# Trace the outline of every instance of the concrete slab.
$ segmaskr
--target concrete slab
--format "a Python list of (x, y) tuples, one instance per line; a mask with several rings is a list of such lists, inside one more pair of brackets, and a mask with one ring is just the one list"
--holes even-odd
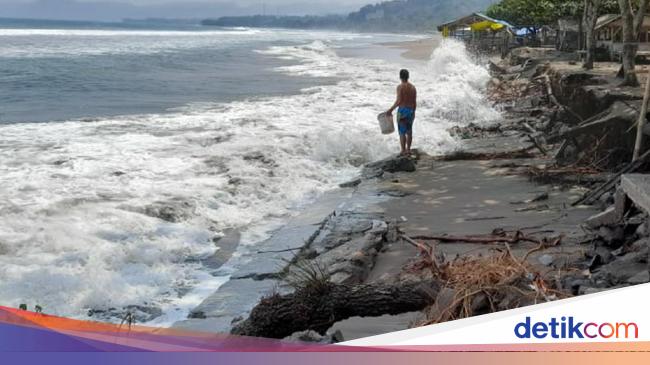
[(621, 189), (638, 207), (649, 213), (650, 213), (650, 175), (642, 174), (628, 174), (621, 177)]
[(240, 317), (245, 318), (259, 301), (264, 297), (271, 294), (275, 291), (282, 292), (287, 290), (281, 287), (281, 283), (274, 280), (262, 280), (242, 279), (240, 280), (230, 280), (192, 311), (188, 320), (175, 323), (173, 327), (201, 331), (216, 333), (229, 333), (232, 327), (233, 320)]
[(617, 213), (616, 207), (612, 206), (604, 211), (589, 218), (586, 222), (587, 226), (593, 229), (596, 229), (603, 226), (608, 226), (613, 225), (620, 221), (620, 214)]

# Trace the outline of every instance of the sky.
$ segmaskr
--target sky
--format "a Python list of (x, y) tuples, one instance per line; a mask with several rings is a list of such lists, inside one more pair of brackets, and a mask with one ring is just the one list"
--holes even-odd
[(379, 0), (199, 0), (189, 0), (185, 1), (177, 0), (0, 0), (0, 17), (73, 20), (115, 21), (125, 18), (146, 18), (150, 17), (171, 18), (195, 18), (199, 19), (229, 15), (249, 15), (266, 13), (272, 15), (337, 14), (345, 14), (355, 10), (368, 3), (372, 3)]

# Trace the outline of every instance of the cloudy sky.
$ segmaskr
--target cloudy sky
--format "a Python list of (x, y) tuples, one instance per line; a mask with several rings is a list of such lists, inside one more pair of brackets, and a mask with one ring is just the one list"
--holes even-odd
[(132, 18), (160, 17), (167, 18), (198, 18), (213, 17), (225, 15), (245, 15), (266, 13), (267, 14), (292, 15), (315, 14), (346, 13), (357, 9), (361, 6), (379, 0), (201, 0), (191, 0), (187, 1), (177, 0), (0, 0), (0, 17), (36, 18), (78, 20), (119, 20), (127, 17)]

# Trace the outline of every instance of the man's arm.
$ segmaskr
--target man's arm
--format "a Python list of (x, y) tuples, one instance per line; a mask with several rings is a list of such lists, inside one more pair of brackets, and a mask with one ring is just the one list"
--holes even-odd
[(397, 97), (395, 102), (387, 112), (387, 114), (391, 115), (394, 110), (401, 104), (401, 85), (397, 87)]
[(414, 86), (414, 109), (413, 107), (414, 114), (417, 108), (417, 90)]

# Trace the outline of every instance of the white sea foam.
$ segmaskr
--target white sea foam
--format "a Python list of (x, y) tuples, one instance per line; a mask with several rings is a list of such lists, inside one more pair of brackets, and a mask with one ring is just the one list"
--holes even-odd
[[(134, 305), (162, 307), (167, 314), (154, 323), (164, 324), (182, 317), (186, 312), (227, 279), (210, 277), (198, 259), (208, 257), (216, 250), (212, 239), (228, 228), (244, 230), (244, 245), (255, 245), (308, 201), (358, 173), (358, 166), (397, 151), (396, 136), (381, 136), (375, 117), (394, 101), (398, 65), (376, 60), (339, 58), (326, 40), (310, 42), (303, 46), (270, 47), (265, 53), (300, 62), (276, 71), (291, 74), (342, 78), (338, 83), (306, 89), (298, 95), (255, 99), (222, 104), (191, 105), (168, 114), (127, 116), (90, 122), (0, 125), (0, 221), (0, 304), (40, 303), (49, 313), (83, 318), (89, 309), (108, 309)], [(430, 153), (442, 153), (458, 146), (445, 130), (455, 124), (488, 121), (498, 116), (485, 101), (481, 92), (488, 78), (487, 70), (473, 63), (461, 45), (444, 41), (430, 63), (412, 66), (413, 82), (418, 86), (420, 101), (415, 129), (416, 146)], [(190, 212), (174, 224), (142, 213), (146, 206), (158, 202), (183, 202)]]
[(325, 31), (313, 32), (306, 32), (287, 30), (245, 29), (189, 31), (144, 30), (50, 29), (0, 29), (0, 58), (27, 57), (31, 58), (54, 57), (69, 57), (103, 55), (136, 54), (149, 54), (162, 52), (204, 48), (222, 49), (255, 41), (277, 42), (289, 39), (295, 41), (319, 38), (331, 40), (365, 39), (371, 36), (351, 33), (341, 33)]

